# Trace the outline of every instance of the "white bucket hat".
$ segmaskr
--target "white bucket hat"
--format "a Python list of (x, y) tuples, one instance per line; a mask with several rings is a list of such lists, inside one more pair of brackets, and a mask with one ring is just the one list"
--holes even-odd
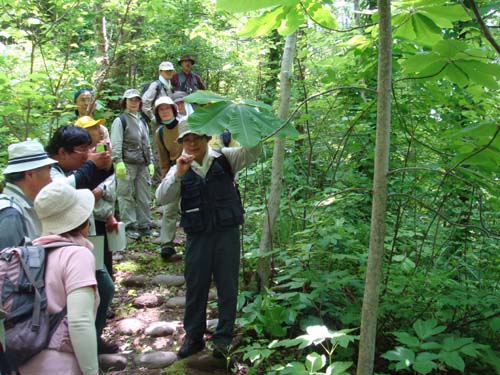
[(28, 140), (22, 142), (11, 144), (8, 148), (8, 162), (6, 167), (3, 172), (5, 174), (20, 172), (36, 169), (48, 165), (57, 163), (57, 161), (48, 157), (41, 143), (36, 140)]
[(155, 108), (156, 109), (159, 105), (163, 104), (167, 104), (172, 106), (176, 106), (174, 102), (170, 97), (166, 96), (162, 96), (156, 100), (154, 104)]
[(42, 224), (42, 235), (55, 234), (62, 234), (70, 231), (76, 228), (85, 222), (90, 216), (94, 207), (95, 199), (91, 191), (87, 189), (75, 189), (70, 185), (64, 182), (56, 181), (45, 186), (37, 195), (34, 202), (35, 210)]

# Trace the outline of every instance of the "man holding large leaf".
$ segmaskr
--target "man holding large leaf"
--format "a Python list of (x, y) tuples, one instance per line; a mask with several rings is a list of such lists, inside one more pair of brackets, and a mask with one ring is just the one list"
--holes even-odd
[(261, 148), (259, 144), (250, 148), (222, 148), (220, 153), (211, 149), (208, 143), (211, 137), (200, 131), (189, 128), (186, 121), (179, 123), (179, 135), (177, 140), (183, 147), (182, 153), (159, 186), (156, 192), (157, 203), (161, 205), (180, 200), (181, 212), (181, 224), (187, 236), (185, 254), (185, 276), (187, 289), (184, 322), (186, 337), (182, 346), (177, 353), (179, 357), (184, 358), (203, 350), (205, 343), (203, 337), (206, 327), (206, 308), (210, 284), (213, 278), (216, 284), (218, 299), (219, 321), (213, 337), (215, 358), (225, 358), (232, 340), (232, 333), (236, 315), (240, 253), (240, 232), (239, 227), (244, 221), (242, 204), (234, 184), (234, 174), (256, 160)]

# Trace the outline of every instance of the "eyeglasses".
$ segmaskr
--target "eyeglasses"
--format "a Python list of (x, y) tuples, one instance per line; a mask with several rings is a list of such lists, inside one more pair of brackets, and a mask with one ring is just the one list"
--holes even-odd
[(199, 142), (205, 138), (204, 136), (196, 135), (187, 135), (189, 136), (184, 136), (182, 139), (182, 143), (195, 143)]
[(73, 149), (72, 153), (73, 151), (73, 153), (82, 154), (88, 154), (90, 151), (90, 149), (85, 150), (81, 150)]

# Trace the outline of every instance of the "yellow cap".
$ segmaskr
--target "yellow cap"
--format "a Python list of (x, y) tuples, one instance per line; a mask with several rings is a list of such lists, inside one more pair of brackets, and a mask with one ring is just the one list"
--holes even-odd
[(105, 119), (94, 120), (92, 117), (88, 116), (83, 116), (78, 119), (75, 123), (76, 126), (83, 128), (89, 128), (96, 125), (101, 125), (105, 123)]

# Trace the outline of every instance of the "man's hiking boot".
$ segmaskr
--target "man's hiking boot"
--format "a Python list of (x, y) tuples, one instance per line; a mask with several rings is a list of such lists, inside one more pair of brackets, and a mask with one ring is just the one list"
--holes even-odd
[(183, 344), (179, 350), (178, 350), (177, 354), (179, 358), (185, 358), (203, 350), (205, 346), (205, 343), (203, 339), (201, 340), (193, 340), (190, 338), (186, 336), (186, 337)]
[(116, 344), (108, 342), (106, 344), (102, 338), (98, 338), (98, 354), (114, 354), (119, 352), (119, 348)]
[(141, 236), (151, 236), (155, 237), (159, 236), (159, 233), (156, 231), (155, 231), (148, 227), (144, 227), (146, 228), (139, 228), (139, 232)]
[(127, 229), (126, 232), (126, 236), (130, 239), (134, 240), (138, 240), (141, 236), (141, 235), (138, 231), (131, 229)]
[(217, 359), (222, 359), (226, 360), (229, 354), (228, 346), (221, 344), (215, 344), (214, 346), (213, 353), (213, 357)]
[(164, 260), (169, 260), (172, 256), (172, 255), (176, 254), (175, 248), (172, 246), (166, 246), (161, 248), (161, 258)]

